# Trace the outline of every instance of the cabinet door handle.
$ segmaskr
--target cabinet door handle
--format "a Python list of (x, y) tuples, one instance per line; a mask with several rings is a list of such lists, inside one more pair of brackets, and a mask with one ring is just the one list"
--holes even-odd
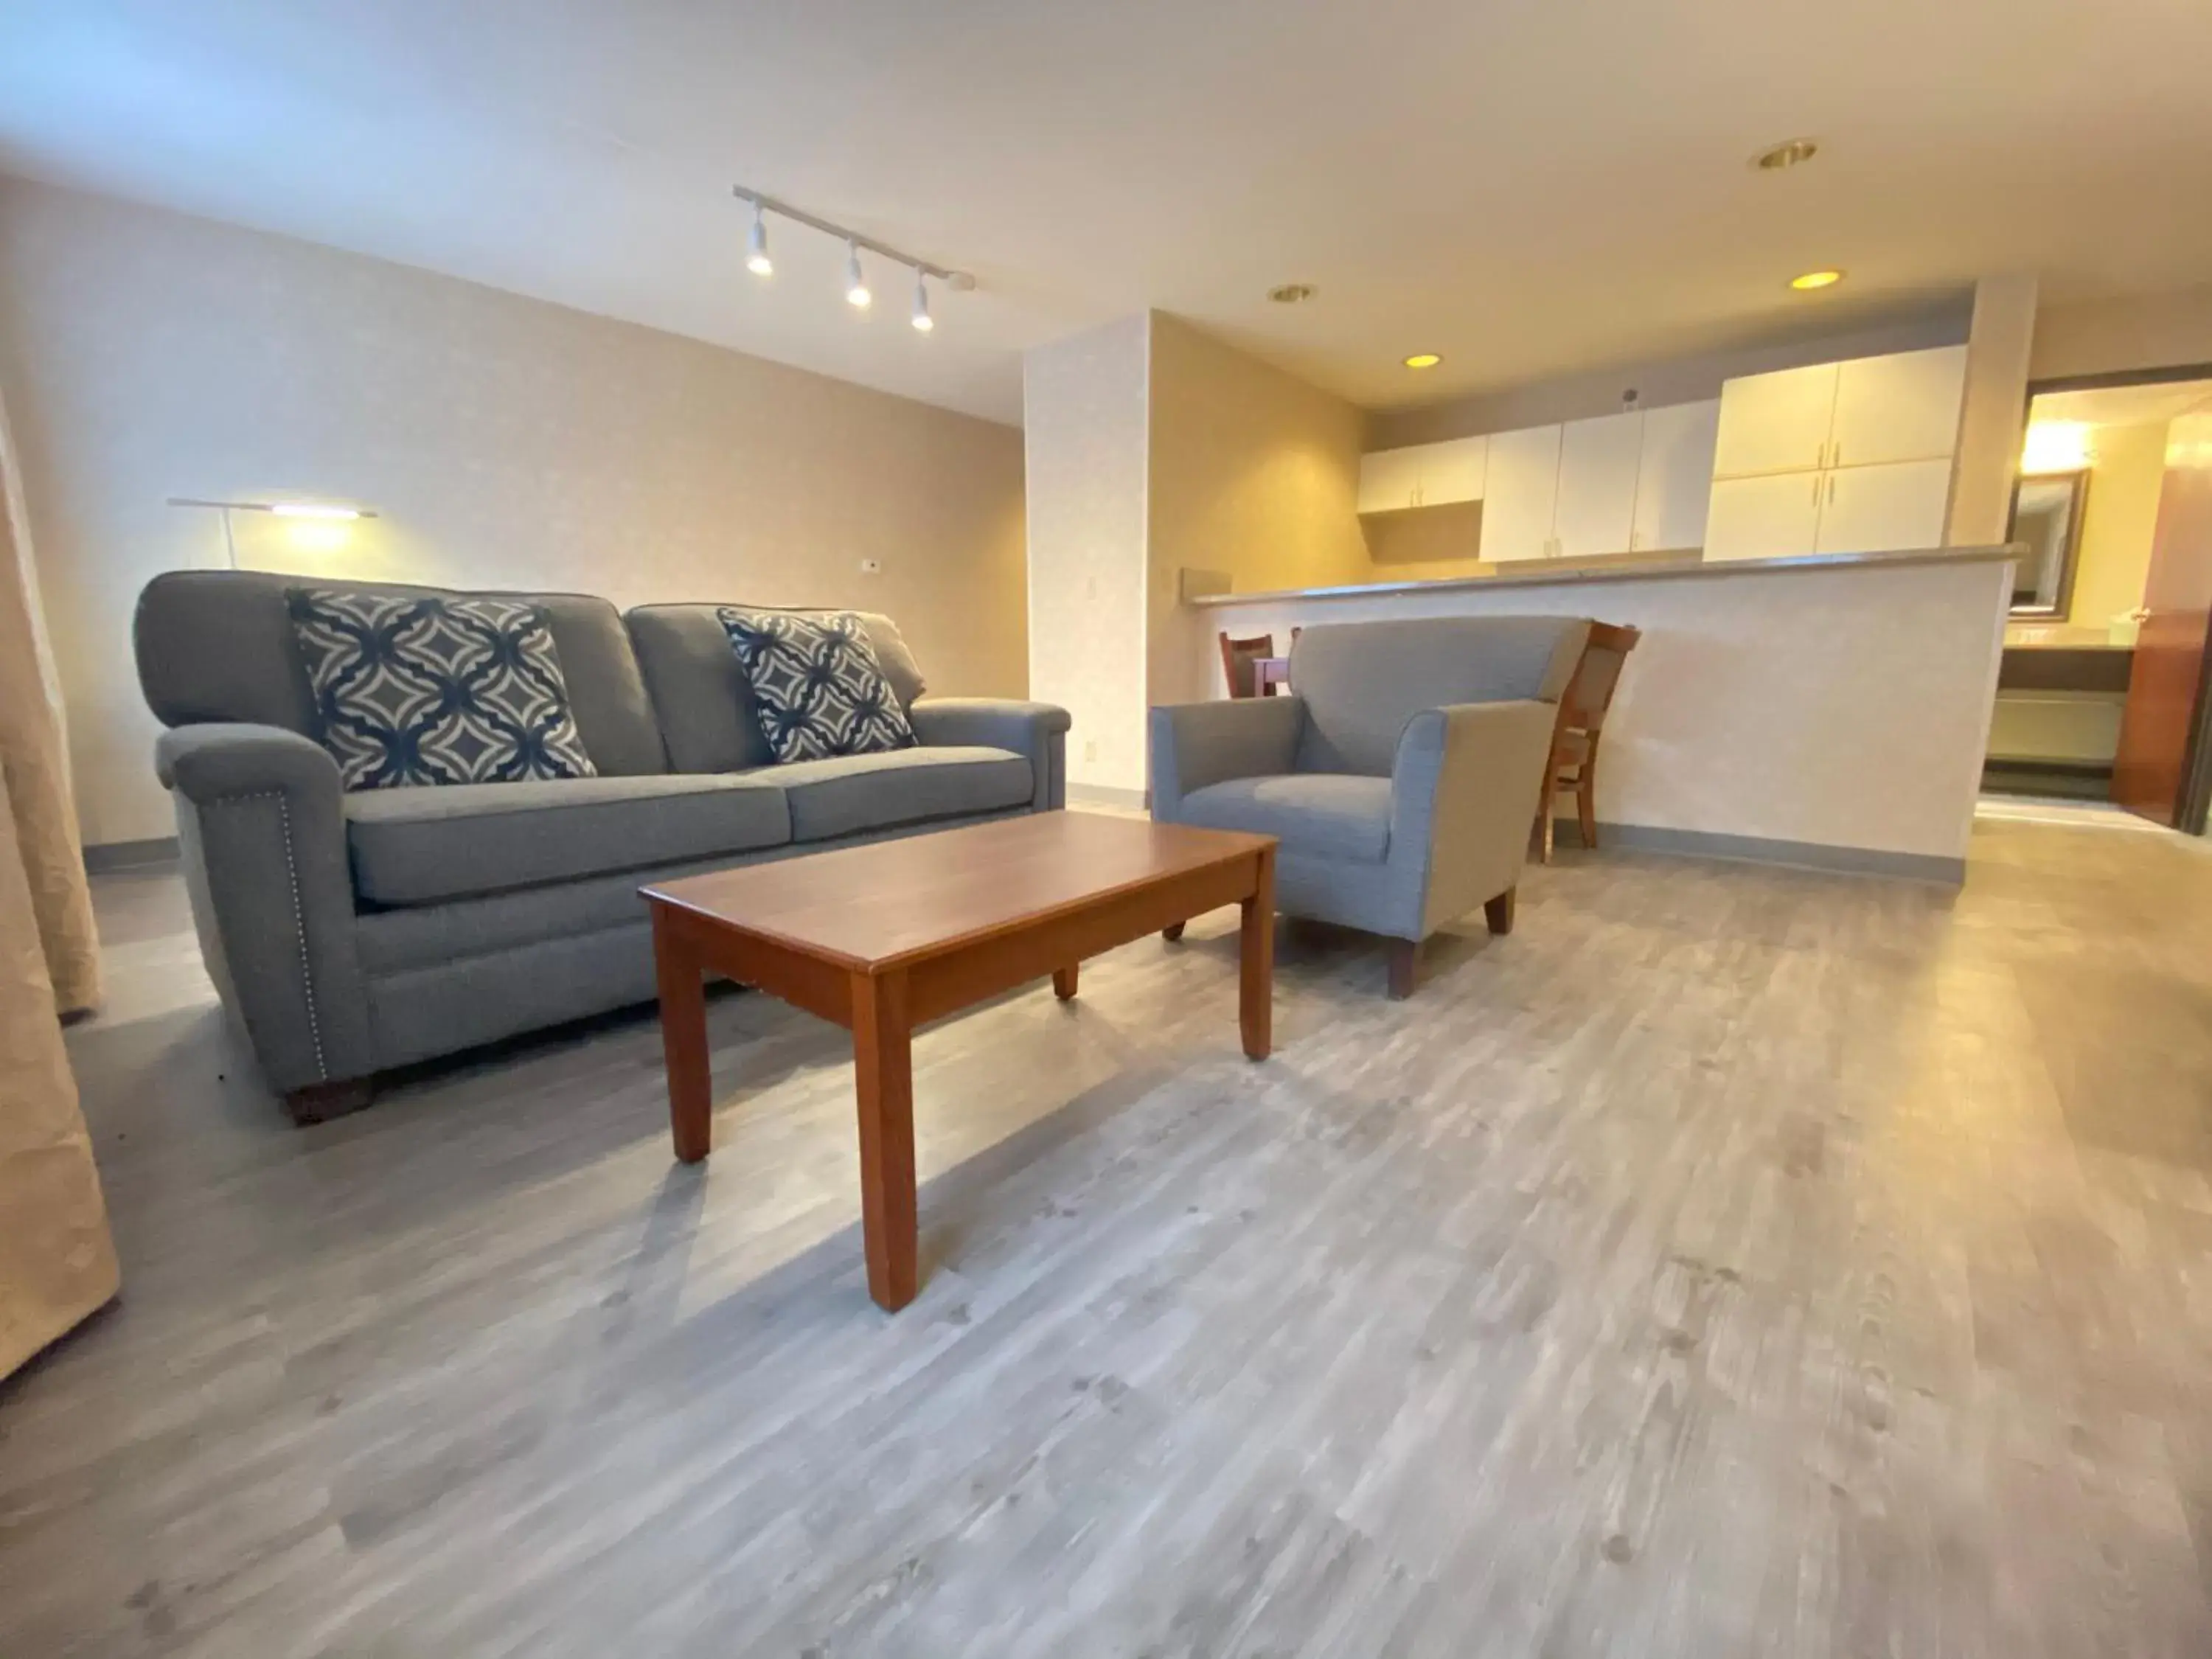
[(1833, 458), (1830, 464), (1832, 467), (1842, 465), (1840, 439), (1835, 441), (1832, 447), (1833, 450)]
[(1828, 476), (1826, 499), (1829, 504), (1832, 504), (1835, 495), (1836, 484), (1834, 473), (1831, 471)]
[(1812, 501), (1816, 507), (1820, 504), (1824, 474), (1815, 471), (1812, 482)]

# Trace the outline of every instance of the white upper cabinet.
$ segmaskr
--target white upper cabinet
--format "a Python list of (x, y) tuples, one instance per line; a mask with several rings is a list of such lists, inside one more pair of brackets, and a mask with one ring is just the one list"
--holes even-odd
[(1476, 436), (1419, 447), (1420, 505), (1431, 506), (1480, 501), (1485, 498), (1488, 436)]
[(1369, 453), (1362, 457), (1357, 510), (1362, 514), (1402, 510), (1417, 505), (1419, 479), (1419, 452), (1415, 449), (1405, 448)]
[(1570, 557), (1622, 552), (1630, 550), (1645, 416), (1639, 410), (1569, 422), (1562, 428), (1559, 451), (1556, 509), (1553, 528), (1552, 556)]
[(1829, 471), (1825, 477), (1814, 550), (1822, 553), (1879, 552), (1925, 548), (1940, 544), (1949, 497), (1952, 463), (1947, 459), (1845, 466)]
[(1506, 562), (1550, 556), (1559, 488), (1562, 428), (1557, 425), (1490, 434), (1479, 556), (1487, 562)]
[(1713, 481), (1703, 544), (1705, 562), (1800, 556), (1815, 551), (1826, 474), (1802, 471)]
[(1825, 465), (1836, 398), (1838, 365), (1830, 363), (1731, 380), (1724, 383), (1721, 401), (1712, 477), (1717, 478), (1750, 477), (1819, 469)]
[(1844, 467), (1951, 458), (1956, 446), (1965, 378), (1966, 347), (1959, 346), (1846, 361), (1838, 365), (1835, 404), (1826, 467)]
[(1656, 407), (1644, 411), (1632, 522), (1627, 548), (1633, 552), (1692, 549), (1704, 544), (1721, 405), (1717, 399), (1692, 404)]
[(1488, 439), (1477, 437), (1368, 453), (1361, 459), (1358, 512), (1369, 514), (1482, 500)]

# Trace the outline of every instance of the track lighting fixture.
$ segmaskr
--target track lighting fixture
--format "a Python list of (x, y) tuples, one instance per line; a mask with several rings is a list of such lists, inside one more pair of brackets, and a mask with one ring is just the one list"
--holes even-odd
[(763, 276), (772, 276), (774, 266), (768, 250), (763, 207), (757, 200), (753, 204), (753, 216), (748, 239), (747, 268), (755, 274)]
[(927, 289), (929, 279), (934, 278), (948, 290), (965, 293), (977, 286), (972, 274), (934, 264), (743, 186), (732, 186), (732, 194), (753, 210), (748, 237), (747, 269), (764, 277), (775, 270), (768, 251), (765, 217), (770, 212), (844, 241), (847, 252), (845, 298), (854, 309), (868, 309), (873, 298), (861, 261), (862, 249), (896, 265), (906, 267), (915, 273), (914, 301), (910, 320), (916, 331), (931, 332), (934, 327)]

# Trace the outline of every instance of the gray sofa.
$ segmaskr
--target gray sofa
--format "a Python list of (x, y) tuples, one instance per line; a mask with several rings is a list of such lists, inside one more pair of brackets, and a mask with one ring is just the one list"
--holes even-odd
[(1579, 660), (1589, 628), (1586, 618), (1447, 617), (1306, 627), (1294, 641), (1289, 672), (1294, 695), (1152, 708), (1150, 732), (1151, 807), (1156, 819), (1277, 836), (1277, 902), (1281, 911), (1372, 932), (1391, 939), (1391, 994), (1411, 994), (1422, 941), (1447, 922), (1483, 904), (1493, 932), (1510, 930), (1515, 890), (1535, 820), (1559, 702)]
[(865, 619), (921, 746), (887, 753), (774, 766), (714, 605), (648, 605), (623, 616), (601, 598), (532, 593), (555, 640), (580, 733), (599, 776), (565, 781), (343, 792), (336, 763), (316, 740), (313, 702), (286, 605), (289, 586), (425, 592), (258, 573), (173, 572), (154, 579), (139, 599), (134, 632), (146, 702), (165, 726), (155, 762), (174, 800), (192, 911), (208, 969), (270, 1085), (303, 1121), (360, 1104), (374, 1073), (653, 996), (648, 921), (636, 889), (648, 880), (1063, 805), (1065, 710), (1024, 702), (927, 697), (913, 658), (887, 617)]

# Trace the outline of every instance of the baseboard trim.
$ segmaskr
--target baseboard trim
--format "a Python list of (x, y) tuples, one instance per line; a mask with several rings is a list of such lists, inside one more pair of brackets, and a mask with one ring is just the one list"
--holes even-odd
[(1148, 792), (1144, 790), (1071, 782), (1066, 786), (1066, 796), (1070, 805), (1089, 805), (1107, 806), (1142, 811), (1148, 807)]
[(122, 842), (85, 846), (82, 850), (87, 873), (96, 874), (173, 863), (179, 858), (179, 842), (174, 836), (139, 841)]
[[(1962, 885), (1966, 872), (1965, 859), (1642, 825), (1600, 823), (1600, 848), (1785, 866), (1832, 872), (1901, 878), (1951, 886)], [(1556, 844), (1567, 848), (1576, 845), (1577, 834), (1573, 818), (1560, 818), (1557, 823)]]

